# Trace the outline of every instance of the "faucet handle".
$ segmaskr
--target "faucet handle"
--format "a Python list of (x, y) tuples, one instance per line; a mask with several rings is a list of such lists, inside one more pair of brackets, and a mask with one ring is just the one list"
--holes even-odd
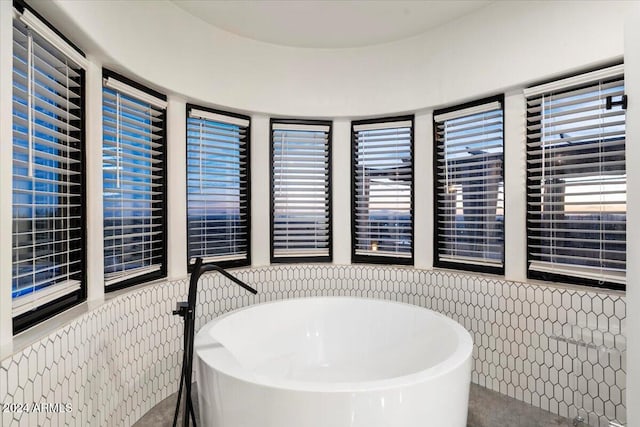
[(173, 315), (177, 315), (181, 317), (185, 317), (189, 310), (189, 307), (188, 302), (184, 301), (180, 301), (182, 302), (177, 302), (176, 306), (176, 310), (173, 310)]

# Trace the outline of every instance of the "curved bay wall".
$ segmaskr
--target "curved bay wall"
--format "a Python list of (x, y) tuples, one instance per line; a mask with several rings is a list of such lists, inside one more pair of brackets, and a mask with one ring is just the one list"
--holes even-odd
[(350, 49), (317, 49), (285, 47), (244, 38), (210, 25), (168, 1), (136, 1), (130, 2), (57, 0), (37, 3), (38, 10), (82, 48), (105, 66), (147, 83), (164, 93), (180, 95), (192, 102), (251, 112), (285, 116), (326, 118), (388, 115), (437, 107), (498, 93), (544, 79), (623, 57), (623, 18), (636, 7), (632, 2), (614, 1), (564, 2), (516, 1), (496, 2), (417, 36), (387, 44)]
[[(608, 421), (626, 422), (625, 394), (626, 384), (625, 298), (614, 294), (582, 289), (578, 290), (515, 282), (469, 274), (388, 266), (350, 265), (278, 265), (269, 267), (237, 269), (234, 274), (259, 289), (259, 294), (253, 297), (214, 273), (204, 276), (200, 283), (197, 327), (225, 312), (251, 304), (281, 299), (325, 295), (333, 296), (344, 295), (395, 300), (430, 308), (455, 319), (471, 332), (474, 340), (472, 382), (569, 418), (580, 414), (593, 426), (608, 426)], [(187, 280), (153, 284), (123, 293), (0, 363), (0, 403), (72, 403), (72, 412), (2, 413), (2, 425), (77, 425), (126, 426), (132, 424), (154, 405), (177, 390), (182, 350), (180, 318), (170, 315), (177, 301), (185, 299)]]

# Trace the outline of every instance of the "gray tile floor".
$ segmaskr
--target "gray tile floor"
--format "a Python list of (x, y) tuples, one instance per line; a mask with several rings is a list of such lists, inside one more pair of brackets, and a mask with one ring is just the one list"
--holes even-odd
[(467, 427), (544, 427), (573, 426), (572, 421), (543, 410), (507, 396), (476, 385), (472, 383), (470, 393)]
[[(527, 404), (479, 386), (472, 384), (471, 386), (468, 419), (468, 427), (544, 427), (573, 426), (571, 420), (557, 416)], [(173, 394), (161, 402), (153, 408), (136, 423), (133, 427), (163, 427), (172, 425), (177, 394)], [(194, 389), (193, 398), (197, 413), (197, 393)]]

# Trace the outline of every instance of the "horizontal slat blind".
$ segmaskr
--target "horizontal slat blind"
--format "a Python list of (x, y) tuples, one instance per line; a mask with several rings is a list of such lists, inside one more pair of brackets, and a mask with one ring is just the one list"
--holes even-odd
[(82, 189), (83, 175), (82, 155), (83, 149), (83, 71), (80, 66), (19, 20), (14, 19), (13, 24), (13, 223), (12, 292), (14, 317), (29, 313), (48, 303), (79, 291), (82, 287), (84, 242), (83, 235), (84, 221)]
[(190, 264), (197, 257), (202, 257), (205, 262), (214, 262), (222, 264), (246, 263), (249, 255), (248, 157), (249, 119), (191, 108), (187, 122), (188, 213), (188, 251)]
[(312, 122), (292, 124), (284, 122), (272, 121), (272, 235), (272, 258), (309, 258), (330, 259), (330, 160), (330, 124), (322, 125)]
[(108, 77), (103, 88), (103, 175), (105, 286), (111, 286), (135, 279), (144, 280), (144, 276), (161, 271), (164, 266), (164, 236), (163, 205), (165, 201), (164, 168), (164, 128), (165, 112), (162, 108), (133, 96), (138, 92), (126, 91), (127, 86), (121, 85), (119, 91), (106, 86), (114, 77)]
[(595, 81), (550, 92), (537, 93), (527, 98), (527, 169), (529, 270), (539, 275), (554, 274), (620, 285), (625, 284), (626, 248), (626, 178), (625, 155), (625, 110), (619, 105), (606, 109), (606, 100), (609, 96), (615, 102), (620, 101), (625, 92), (621, 67), (616, 67)]
[(353, 123), (353, 207), (353, 252), (355, 256), (388, 257), (399, 260), (411, 260), (413, 255), (413, 205), (412, 198), (413, 176), (413, 118), (394, 121), (383, 121), (372, 123)]
[(436, 153), (436, 187), (437, 209), (436, 213), (437, 261), (499, 268), (503, 267), (504, 249), (503, 114), (502, 103), (497, 101), (451, 111), (444, 114), (434, 114)]

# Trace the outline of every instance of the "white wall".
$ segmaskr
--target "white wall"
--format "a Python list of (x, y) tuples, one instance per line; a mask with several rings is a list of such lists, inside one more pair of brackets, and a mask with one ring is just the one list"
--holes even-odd
[(351, 260), (351, 217), (345, 213), (351, 211), (351, 138), (351, 126), (349, 120), (339, 119), (333, 121), (332, 136), (332, 199), (333, 211), (332, 215), (333, 239), (333, 263), (338, 264), (349, 264)]
[(270, 161), (269, 139), (270, 127), (269, 117), (259, 114), (254, 114), (251, 118), (250, 168), (251, 180), (251, 198), (250, 202), (251, 210), (251, 263), (255, 266), (269, 265), (270, 261), (270, 173), (269, 169)]
[(187, 277), (187, 184), (186, 149), (187, 145), (186, 138), (186, 103), (182, 98), (171, 95), (168, 99), (167, 114), (167, 170), (172, 172), (167, 177), (167, 206), (172, 207), (168, 210), (168, 219), (167, 242), (168, 246), (167, 273), (169, 280), (175, 280)]
[(91, 261), (87, 263), (87, 300), (98, 302), (104, 300), (104, 231), (102, 187), (103, 189), (103, 175), (102, 168), (103, 162), (102, 143), (103, 139), (102, 126), (102, 70), (99, 61), (93, 57), (85, 74), (86, 88), (85, 100), (86, 110), (86, 185), (88, 189), (95, 189), (95, 191), (86, 191), (87, 213), (87, 259)]
[(526, 115), (525, 98), (521, 90), (515, 90), (505, 94), (504, 109), (504, 147), (505, 211), (504, 219), (505, 235), (505, 277), (511, 280), (526, 281), (527, 258), (526, 237), (526, 193), (525, 189), (526, 183), (526, 136), (525, 131)]
[(433, 188), (433, 115), (431, 111), (416, 113), (414, 125), (414, 240), (414, 265), (418, 268), (433, 268), (433, 240), (434, 222), (433, 203), (434, 199)]
[(101, 54), (104, 64), (153, 84), (165, 92), (179, 93), (194, 101), (252, 112), (284, 115), (324, 117), (349, 117), (408, 112), (498, 92), (521, 84), (622, 56), (623, 50), (622, 21), (633, 2), (595, 1), (539, 2), (497, 1), (484, 8), (416, 37), (378, 46), (349, 49), (308, 49), (277, 46), (240, 37), (211, 26), (167, 1), (129, 1), (125, 2), (58, 0), (38, 3), (40, 11), (64, 30), (66, 34), (88, 51)]

